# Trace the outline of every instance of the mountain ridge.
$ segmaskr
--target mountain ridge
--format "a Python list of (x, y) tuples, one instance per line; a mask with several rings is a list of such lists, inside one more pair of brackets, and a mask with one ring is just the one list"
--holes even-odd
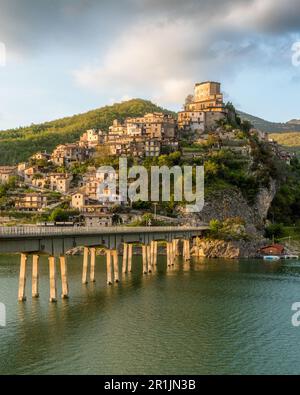
[(262, 118), (254, 116), (245, 112), (241, 111), (237, 111), (241, 118), (247, 120), (251, 122), (255, 128), (259, 129), (265, 132), (274, 133), (282, 133), (287, 132), (300, 131), (300, 120), (294, 119), (283, 123), (268, 121)]

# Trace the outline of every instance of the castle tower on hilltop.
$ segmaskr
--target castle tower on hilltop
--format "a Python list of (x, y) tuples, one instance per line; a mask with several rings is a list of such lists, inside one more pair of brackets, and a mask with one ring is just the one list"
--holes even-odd
[(186, 130), (202, 132), (215, 128), (217, 120), (225, 118), (226, 114), (225, 106), (223, 100), (223, 95), (221, 92), (221, 86), (220, 82), (207, 81), (195, 84), (194, 92), (194, 96), (189, 98), (184, 105), (184, 110), (178, 113), (178, 124), (179, 130)]

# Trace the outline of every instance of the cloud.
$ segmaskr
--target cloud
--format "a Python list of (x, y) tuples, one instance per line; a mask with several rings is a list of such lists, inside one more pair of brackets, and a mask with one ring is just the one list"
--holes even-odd
[[(110, 42), (110, 46), (104, 54), (99, 55), (97, 65), (88, 64), (84, 67), (75, 70), (73, 74), (77, 83), (81, 86), (100, 92), (110, 91), (114, 97), (120, 97), (124, 91), (133, 96), (139, 96), (146, 91), (151, 99), (166, 105), (182, 102), (183, 98), (193, 89), (193, 82), (199, 80), (232, 78), (244, 68), (277, 66), (282, 67), (282, 59), (290, 49), (290, 35), (295, 26), (286, 22), (291, 12), (282, 12), (284, 8), (288, 9), (288, 2), (294, 10), (295, 0), (286, 1), (283, 7), (282, 2), (266, 0), (241, 1), (228, 1), (212, 0), (208, 2), (191, 0), (186, 2), (175, 0), (155, 1), (151, 0), (132, 0), (137, 6), (136, 14), (143, 13), (142, 21), (138, 18), (118, 36)], [(285, 28), (286, 35), (277, 36), (278, 31)], [(282, 13), (283, 21), (277, 21)], [(280, 30), (275, 28), (280, 25)], [(266, 25), (265, 20), (270, 21)]]
[(205, 79), (231, 80), (244, 69), (258, 68), (281, 67), (285, 64), (290, 64), (291, 37), (300, 31), (300, 13), (299, 0), (112, 0), (0, 0), (0, 41), (5, 42), (10, 53), (20, 54), (25, 57), (37, 57), (50, 51), (74, 54), (78, 52), (78, 66), (75, 62), (72, 74), (77, 84), (88, 91), (93, 91), (106, 97), (122, 98), (125, 92), (128, 97), (137, 97), (146, 95), (156, 101), (166, 105), (182, 102), (186, 94), (191, 92), (195, 81)]

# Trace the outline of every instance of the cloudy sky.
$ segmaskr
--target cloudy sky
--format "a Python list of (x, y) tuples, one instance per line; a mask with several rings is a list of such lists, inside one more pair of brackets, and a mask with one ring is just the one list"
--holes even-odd
[(209, 79), (221, 81), (226, 100), (230, 100), (241, 110), (275, 121), (286, 121), (292, 118), (300, 118), (300, 66), (293, 65), (292, 56), (297, 59), (297, 54), (292, 51), (293, 44), (300, 41), (300, 0), (0, 0), (0, 42), (6, 46), (6, 66), (1, 65), (1, 55), (4, 46), (0, 44), (0, 129), (24, 125), (70, 115), (134, 97), (149, 99), (167, 108), (179, 110), (187, 94), (192, 92), (194, 83)]

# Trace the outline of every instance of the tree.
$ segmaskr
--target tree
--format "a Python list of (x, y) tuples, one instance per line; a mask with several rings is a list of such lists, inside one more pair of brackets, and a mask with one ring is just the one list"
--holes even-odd
[(67, 221), (69, 220), (70, 212), (71, 211), (64, 210), (61, 208), (57, 208), (53, 210), (49, 217), (49, 221), (54, 222), (62, 222)]
[(190, 94), (186, 97), (185, 101), (185, 105), (191, 104), (194, 100), (194, 96), (191, 94)]
[(276, 223), (274, 224), (270, 224), (265, 230), (265, 236), (270, 239), (278, 239), (284, 237), (285, 233), (284, 227), (283, 224)]

